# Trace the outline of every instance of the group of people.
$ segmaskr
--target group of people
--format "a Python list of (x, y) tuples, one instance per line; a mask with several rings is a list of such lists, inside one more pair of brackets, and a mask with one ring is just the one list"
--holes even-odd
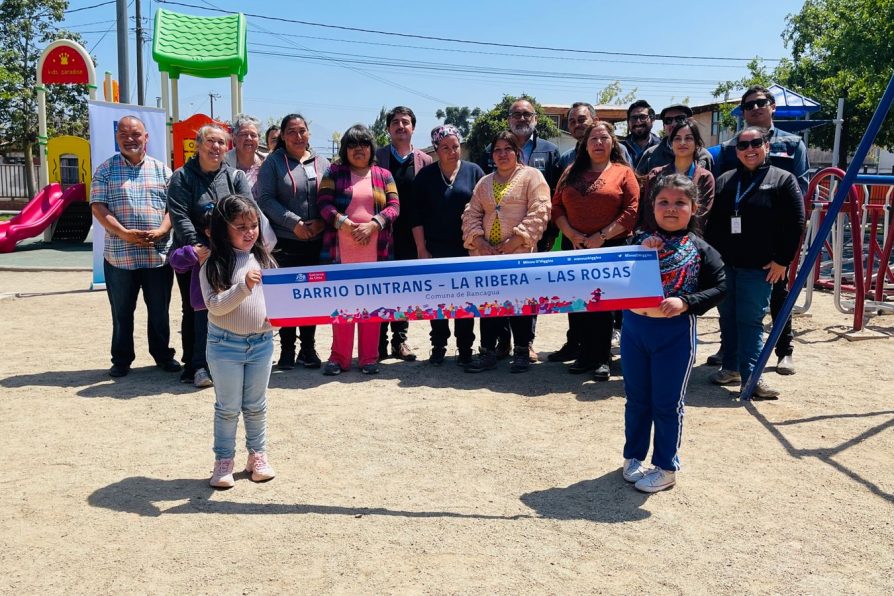
[[(567, 118), (577, 146), (565, 153), (537, 135), (535, 101), (524, 97), (513, 103), (507, 116), (508, 129), (495, 134), (480, 165), (461, 159), (462, 134), (448, 123), (430, 132), (438, 162), (411, 144), (417, 118), (411, 109), (399, 105), (386, 115), (390, 144), (379, 149), (369, 128), (358, 124), (344, 132), (335, 162), (313, 153), (307, 119), (291, 113), (265, 132), (268, 154), (260, 152), (261, 124), (255, 117), (238, 116), (231, 132), (212, 124), (198, 130), (195, 155), (175, 173), (146, 154), (147, 134), (141, 120), (128, 115), (119, 122), (116, 134), (120, 152), (96, 168), (91, 193), (92, 212), (107, 231), (104, 267), (113, 323), (111, 377), (126, 376), (134, 359), (133, 314), (140, 289), (149, 312), (149, 349), (158, 366), (199, 387), (215, 386), (213, 487), (228, 488), (234, 485), (235, 436), (239, 413), (243, 414), (249, 458), (245, 468), (255, 482), (275, 477), (266, 455), (266, 390), (274, 358), (273, 334), (260, 290), (262, 268), (524, 253), (551, 249), (561, 231), (564, 251), (635, 243), (657, 249), (665, 298), (657, 307), (618, 312), (569, 313), (566, 343), (547, 360), (571, 363), (567, 371), (603, 381), (610, 379), (612, 332), (620, 326), (626, 406), (623, 476), (640, 490), (654, 492), (674, 485), (686, 387), (695, 358), (696, 316), (718, 305), (721, 317), (721, 367), (711, 380), (719, 384), (744, 383), (752, 372), (762, 345), (762, 321), (775, 287), (783, 285), (788, 268), (797, 255), (804, 215), (799, 183), (806, 182), (803, 142), (772, 127), (773, 95), (763, 87), (751, 87), (741, 99), (747, 126), (712, 159), (689, 107), (678, 103), (661, 110), (664, 139), (650, 133), (656, 112), (640, 99), (628, 108), (628, 136), (619, 141), (612, 124), (598, 120), (591, 104), (574, 103)], [(356, 325), (359, 369), (373, 375), (384, 358), (417, 359), (407, 340), (407, 321), (371, 322), (333, 324), (331, 349), (324, 365), (316, 350), (314, 326), (281, 329), (277, 368), (322, 368), (323, 375), (336, 376), (351, 367)], [(474, 319), (454, 319), (458, 364), (471, 374), (496, 369), (501, 358), (511, 354), (510, 372), (523, 374), (535, 360), (536, 315), (480, 319), (480, 350), (474, 354)], [(167, 309), (175, 275), (182, 299), (182, 368), (171, 348)], [(451, 332), (448, 320), (431, 320), (429, 364), (443, 365)], [(761, 379), (753, 395), (768, 398), (779, 394)], [(652, 426), (654, 430), (653, 469), (644, 466)], [(789, 345), (777, 368), (793, 370)]]

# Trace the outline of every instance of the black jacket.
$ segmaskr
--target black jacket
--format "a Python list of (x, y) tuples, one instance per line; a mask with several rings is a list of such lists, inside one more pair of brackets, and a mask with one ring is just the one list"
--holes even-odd
[[(761, 269), (771, 261), (787, 267), (797, 256), (805, 218), (803, 201), (796, 179), (792, 174), (774, 166), (765, 164), (752, 173), (741, 167), (724, 173), (717, 181), (714, 204), (708, 218), (705, 234), (705, 239), (720, 253), (726, 265), (743, 268)], [(742, 193), (737, 214), (741, 219), (741, 233), (732, 234), (732, 219), (736, 211), (735, 204), (737, 189)]]
[(167, 190), (167, 209), (170, 215), (174, 231), (174, 247), (197, 244), (209, 244), (201, 225), (204, 213), (221, 199), (232, 194), (236, 194), (252, 198), (251, 187), (247, 177), (240, 171), (222, 162), (220, 169), (213, 173), (206, 173), (201, 170), (198, 161), (198, 156), (193, 156), (184, 166), (173, 173)]

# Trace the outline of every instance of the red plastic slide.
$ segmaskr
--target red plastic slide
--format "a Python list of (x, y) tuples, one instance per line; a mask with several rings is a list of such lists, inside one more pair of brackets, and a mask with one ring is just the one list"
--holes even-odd
[(68, 188), (63, 192), (59, 183), (52, 183), (41, 190), (32, 200), (27, 203), (20, 213), (7, 222), (0, 223), (0, 253), (7, 253), (12, 252), (19, 241), (38, 235), (59, 218), (68, 206), (73, 203), (86, 200), (86, 189), (84, 184), (77, 184)]

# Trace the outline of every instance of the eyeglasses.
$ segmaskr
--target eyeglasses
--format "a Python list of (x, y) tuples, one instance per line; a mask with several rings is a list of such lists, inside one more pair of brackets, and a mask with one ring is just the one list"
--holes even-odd
[(685, 122), (687, 118), (687, 115), (676, 115), (678, 116), (667, 117), (663, 118), (663, 125), (667, 126), (675, 124), (681, 124)]
[(740, 151), (744, 151), (749, 148), (757, 148), (762, 146), (766, 142), (763, 137), (759, 137), (748, 141), (738, 141), (736, 144), (736, 149)]
[(756, 109), (761, 109), (767, 107), (771, 103), (769, 99), (765, 98), (760, 99), (752, 100), (742, 103), (742, 109), (749, 111)]
[(591, 120), (588, 116), (580, 116), (576, 118), (569, 118), (568, 122), (570, 123), (585, 124)]
[(514, 111), (509, 114), (511, 118), (519, 120), (523, 119), (528, 120), (532, 119), (536, 114), (533, 112)]
[(348, 142), (346, 146), (348, 149), (367, 148), (371, 147), (371, 144), (367, 141), (359, 141), (355, 142)]
[(628, 119), (632, 122), (644, 122), (649, 120), (650, 116), (647, 114), (638, 114), (634, 115), (631, 115)]

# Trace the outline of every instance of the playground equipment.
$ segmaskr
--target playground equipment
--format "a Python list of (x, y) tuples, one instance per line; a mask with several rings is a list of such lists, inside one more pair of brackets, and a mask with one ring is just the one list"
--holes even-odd
[(13, 252), (17, 242), (44, 232), (45, 239), (82, 242), (89, 232), (91, 221), (89, 205), (87, 201), (92, 173), (89, 144), (85, 139), (71, 136), (62, 136), (48, 139), (46, 115), (46, 85), (72, 83), (88, 85), (90, 99), (95, 99), (96, 87), (95, 72), (92, 61), (84, 48), (74, 41), (58, 40), (49, 45), (42, 53), (37, 66), (37, 90), (39, 126), (40, 190), (15, 218), (0, 225), (0, 252)]
[[(885, 300), (894, 294), (894, 272), (891, 265), (891, 259), (894, 237), (890, 228), (890, 215), (894, 206), (894, 177), (859, 175), (857, 181), (863, 183), (851, 187), (841, 211), (834, 219), (829, 237), (823, 240), (820, 256), (827, 255), (827, 260), (818, 260), (814, 267), (813, 282), (805, 288), (806, 305), (803, 309), (809, 308), (813, 287), (832, 290), (836, 308), (844, 314), (854, 313), (853, 332), (863, 330), (865, 314), (894, 314), (894, 304)], [(809, 219), (805, 237), (811, 242), (815, 240), (820, 225), (828, 215), (832, 195), (846, 173), (838, 168), (826, 168), (813, 176), (805, 201), (805, 206)], [(852, 299), (845, 298), (844, 293), (853, 295)]]
[[(161, 74), (162, 106), (165, 110), (169, 133), (173, 132), (173, 126), (180, 121), (178, 89), (179, 77), (184, 74), (202, 78), (231, 78), (231, 107), (233, 118), (243, 110), (242, 86), (247, 70), (247, 29), (245, 16), (241, 13), (217, 17), (200, 17), (159, 9), (155, 14), (153, 45), (153, 58), (158, 65)], [(173, 162), (178, 163), (177, 153), (186, 153), (188, 148), (182, 145), (178, 147), (173, 138), (169, 137), (170, 145), (174, 150), (175, 158)]]
[[(846, 198), (850, 196), (852, 204), (851, 209), (852, 221), (856, 222), (861, 220), (856, 211), (856, 204), (859, 197), (851, 193), (854, 183), (871, 184), (894, 184), (894, 176), (859, 175), (866, 157), (894, 100), (894, 75), (892, 75), (885, 91), (849, 166), (834, 190), (834, 199), (828, 206), (825, 217), (819, 225), (799, 268), (791, 287), (791, 291), (774, 322), (772, 329), (751, 375), (746, 382), (741, 394), (743, 400), (750, 399), (774, 348), (780, 337), (784, 325), (791, 313), (800, 292), (809, 277), (814, 276), (814, 268), (835, 221), (844, 205)], [(855, 327), (863, 328), (863, 302), (858, 295), (855, 301)], [(855, 283), (858, 287), (865, 282), (862, 269), (862, 258), (855, 258)], [(862, 229), (855, 235), (855, 256), (860, 257), (862, 253)], [(887, 274), (880, 271), (879, 275), (883, 280)], [(887, 270), (889, 265), (885, 262), (881, 268)], [(886, 238), (885, 245), (891, 244)]]

